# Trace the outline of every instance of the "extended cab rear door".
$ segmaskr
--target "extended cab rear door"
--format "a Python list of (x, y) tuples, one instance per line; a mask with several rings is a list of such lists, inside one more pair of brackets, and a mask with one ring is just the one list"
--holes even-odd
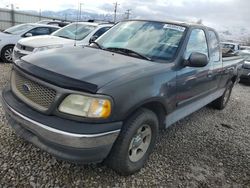
[(220, 45), (219, 38), (217, 34), (214, 30), (210, 29), (208, 31), (209, 45), (210, 61), (213, 65), (213, 79), (215, 89), (217, 89), (221, 86), (218, 85), (220, 85), (223, 72), (222, 55)]

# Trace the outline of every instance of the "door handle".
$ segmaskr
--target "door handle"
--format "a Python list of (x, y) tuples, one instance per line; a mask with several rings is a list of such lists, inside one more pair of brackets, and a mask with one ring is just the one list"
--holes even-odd
[(207, 75), (208, 78), (211, 78), (213, 76), (213, 72), (211, 71), (209, 71)]
[(227, 70), (232, 71), (236, 68), (233, 67), (229, 67), (228, 69), (227, 67)]
[(227, 70), (224, 72), (228, 73), (233, 72), (235, 68), (234, 67), (230, 67), (225, 69)]

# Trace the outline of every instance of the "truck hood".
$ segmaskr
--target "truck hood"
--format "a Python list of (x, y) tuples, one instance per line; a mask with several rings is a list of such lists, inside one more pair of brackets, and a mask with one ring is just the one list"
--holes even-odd
[(53, 45), (69, 45), (74, 44), (74, 40), (62, 38), (60, 37), (49, 35), (45, 35), (47, 36), (38, 36), (26, 38), (19, 41), (20, 44), (26, 46), (27, 46), (35, 48), (48, 46)]
[[(23, 57), (22, 60), (30, 65), (27, 70), (31, 73), (33, 72), (32, 67), (38, 67), (42, 70), (48, 71), (52, 74), (54, 73), (68, 78), (86, 83), (93, 84), (96, 86), (96, 91), (103, 86), (115, 80), (124, 76), (131, 73), (138, 74), (138, 78), (141, 73), (145, 72), (146, 68), (150, 70), (150, 67), (155, 65), (156, 63), (127, 56), (119, 54), (97, 49), (88, 47), (73, 47), (71, 48), (65, 48), (48, 50), (44, 52), (41, 52)], [(38, 71), (37, 75), (41, 75)], [(20, 65), (21, 68), (25, 66)], [(55, 80), (51, 80), (52, 83)], [(56, 78), (52, 78), (56, 80)], [(94, 92), (93, 90), (90, 92)]]

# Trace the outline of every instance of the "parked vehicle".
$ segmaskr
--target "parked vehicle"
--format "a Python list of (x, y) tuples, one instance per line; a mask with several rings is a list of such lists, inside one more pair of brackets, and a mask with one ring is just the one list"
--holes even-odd
[(239, 52), (241, 47), (240, 44), (236, 43), (226, 42), (222, 42), (221, 44), (223, 56), (225, 57), (229, 57), (233, 56), (238, 55)]
[(58, 29), (60, 28), (56, 26), (45, 25), (39, 24), (35, 24), (29, 23), (31, 24), (22, 24), (9, 28), (2, 32), (0, 32), (0, 50), (1, 58), (4, 62), (9, 63), (13, 62), (12, 61), (12, 55), (13, 49), (15, 45), (20, 39), (29, 37), (34, 36), (43, 35), (47, 35), (52, 33)]
[(3, 105), (10, 124), (16, 131), (16, 133), (37, 146), (57, 157), (62, 159), (80, 163), (94, 163), (102, 161), (120, 174), (127, 175), (134, 173), (143, 167), (154, 147), (159, 130), (167, 127), (210, 103), (215, 108), (221, 110), (225, 108), (230, 98), (232, 89), (239, 77), (239, 71), (243, 60), (237, 57), (222, 59), (218, 35), (215, 30), (202, 25), (174, 22), (167, 22), (140, 20), (131, 20), (118, 23), (100, 38), (93, 42), (90, 46), (49, 50), (23, 57), (21, 60), (15, 61), (11, 79), (11, 88), (6, 87), (2, 93)]
[(239, 55), (244, 56), (248, 58), (250, 55), (250, 47), (248, 46), (242, 46), (240, 51), (239, 54)]
[(66, 46), (83, 45), (88, 45), (91, 41), (96, 39), (99, 37), (113, 26), (112, 24), (100, 23), (79, 22), (81, 23), (73, 23), (57, 31), (51, 35), (49, 36), (44, 36), (34, 37), (26, 39), (23, 39), (18, 42), (14, 49), (13, 58), (15, 60), (19, 59), (23, 56), (42, 51), (55, 48), (61, 48)]
[(42, 20), (36, 23), (40, 24), (53, 25), (55, 26), (62, 27), (68, 26), (66, 25), (70, 24), (70, 22), (64, 21), (50, 20)]
[(242, 72), (240, 78), (240, 80), (241, 82), (250, 83), (250, 59), (249, 59), (245, 61), (242, 68)]
[(245, 57), (244, 65), (243, 63), (241, 75), (240, 77), (240, 80), (241, 82), (250, 83), (250, 50), (245, 49), (241, 51), (240, 51), (239, 55), (243, 57), (244, 59)]

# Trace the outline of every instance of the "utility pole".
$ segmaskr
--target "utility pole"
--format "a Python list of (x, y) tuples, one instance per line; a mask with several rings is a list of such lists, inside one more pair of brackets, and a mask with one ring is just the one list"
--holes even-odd
[(114, 12), (114, 23), (116, 23), (117, 13), (117, 9), (120, 4), (118, 4), (117, 2), (113, 4), (115, 5)]
[(13, 27), (15, 24), (15, 9), (19, 9), (19, 7), (15, 7), (15, 5), (13, 4), (9, 4), (11, 5), (7, 5), (6, 7), (10, 7), (11, 11), (11, 21)]
[(127, 9), (125, 13), (126, 17), (126, 19), (129, 19), (131, 14), (132, 9)]
[(64, 18), (65, 16), (65, 21), (67, 21), (67, 13), (65, 13)]
[(79, 20), (82, 21), (82, 6), (85, 4), (81, 3), (80, 4), (80, 13)]
[(39, 18), (40, 22), (42, 18), (42, 11), (43, 10), (39, 9)]

